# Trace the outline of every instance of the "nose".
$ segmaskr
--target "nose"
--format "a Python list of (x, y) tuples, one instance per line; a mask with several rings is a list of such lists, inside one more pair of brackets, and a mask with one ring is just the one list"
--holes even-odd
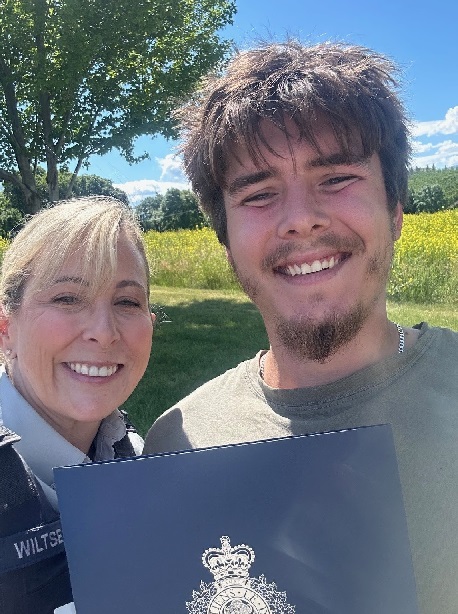
[(85, 340), (94, 341), (100, 344), (101, 347), (105, 349), (109, 347), (114, 343), (120, 339), (119, 327), (111, 306), (100, 305), (96, 305), (87, 315), (83, 336)]
[(278, 234), (280, 238), (286, 239), (304, 237), (317, 233), (330, 227), (331, 221), (324, 204), (319, 202), (316, 196), (312, 193), (302, 184), (290, 187), (284, 196), (284, 201), (281, 210), (281, 218), (278, 225)]

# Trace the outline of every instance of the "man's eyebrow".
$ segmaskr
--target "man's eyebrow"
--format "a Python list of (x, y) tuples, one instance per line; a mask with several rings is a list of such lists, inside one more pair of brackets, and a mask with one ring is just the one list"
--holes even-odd
[(258, 183), (273, 176), (273, 171), (269, 170), (262, 170), (255, 172), (240, 176), (235, 179), (227, 186), (227, 190), (230, 195), (233, 195), (247, 187), (249, 187)]
[(330, 166), (351, 165), (361, 165), (366, 163), (370, 157), (370, 155), (358, 154), (351, 154), (339, 152), (325, 156), (319, 156), (311, 160), (306, 164), (306, 168), (313, 168)]

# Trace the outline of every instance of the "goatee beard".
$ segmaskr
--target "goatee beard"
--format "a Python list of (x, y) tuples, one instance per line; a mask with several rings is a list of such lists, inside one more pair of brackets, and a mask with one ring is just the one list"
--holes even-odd
[(278, 320), (276, 328), (278, 338), (284, 347), (299, 358), (322, 363), (328, 358), (333, 355), (342, 347), (348, 343), (357, 335), (368, 315), (369, 309), (365, 309), (362, 304), (358, 304), (353, 310), (345, 314), (332, 314), (323, 321), (319, 322), (314, 321), (304, 316), (294, 320)]

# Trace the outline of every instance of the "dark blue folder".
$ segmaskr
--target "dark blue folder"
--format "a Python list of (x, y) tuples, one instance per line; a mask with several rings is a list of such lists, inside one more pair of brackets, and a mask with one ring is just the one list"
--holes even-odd
[(77, 614), (117, 613), (195, 614), (418, 614), (403, 500), (391, 430), (386, 425), (331, 433), (281, 439), (55, 469), (55, 477)]

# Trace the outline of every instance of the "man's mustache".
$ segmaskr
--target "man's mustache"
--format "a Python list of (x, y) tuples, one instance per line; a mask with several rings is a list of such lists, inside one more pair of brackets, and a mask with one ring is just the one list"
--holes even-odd
[(330, 232), (323, 235), (317, 240), (308, 243), (293, 241), (280, 245), (263, 259), (262, 264), (263, 270), (270, 270), (295, 253), (302, 254), (324, 247), (330, 248), (338, 252), (345, 252), (358, 253), (364, 251), (364, 244), (361, 238), (357, 237), (351, 238), (340, 237), (332, 232)]

